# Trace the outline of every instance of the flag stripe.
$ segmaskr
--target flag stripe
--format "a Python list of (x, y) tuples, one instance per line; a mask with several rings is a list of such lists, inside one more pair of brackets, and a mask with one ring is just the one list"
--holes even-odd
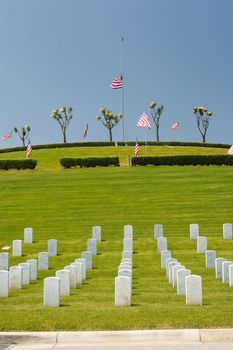
[(144, 127), (151, 128), (150, 120), (148, 116), (147, 116), (145, 112), (140, 116), (140, 117), (137, 123), (137, 126), (140, 127)]
[(29, 138), (27, 147), (26, 152), (26, 159), (29, 159), (30, 154), (32, 151), (32, 147), (30, 141), (30, 140)]
[(12, 134), (12, 132), (10, 132), (6, 134), (2, 136), (1, 137), (4, 142), (5, 141), (10, 138), (11, 138)]
[(111, 85), (112, 89), (117, 89), (122, 88), (123, 84), (123, 80), (122, 76), (120, 77), (114, 78), (112, 81)]
[(139, 148), (138, 141), (136, 141), (135, 149), (134, 153), (136, 157), (139, 155)]
[(179, 123), (177, 122), (173, 124), (171, 128), (172, 129), (174, 130), (179, 129)]
[(228, 154), (232, 155), (233, 153), (233, 144), (228, 151)]
[(87, 136), (88, 128), (88, 124), (87, 124), (83, 132), (83, 137), (85, 138)]

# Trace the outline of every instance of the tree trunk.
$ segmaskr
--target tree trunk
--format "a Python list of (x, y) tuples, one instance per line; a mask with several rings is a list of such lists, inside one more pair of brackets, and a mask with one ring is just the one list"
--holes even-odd
[(157, 142), (159, 142), (159, 126), (156, 126), (156, 132)]
[(112, 142), (112, 129), (109, 129), (109, 132), (110, 142)]
[(66, 143), (66, 130), (64, 130), (63, 133), (63, 142)]

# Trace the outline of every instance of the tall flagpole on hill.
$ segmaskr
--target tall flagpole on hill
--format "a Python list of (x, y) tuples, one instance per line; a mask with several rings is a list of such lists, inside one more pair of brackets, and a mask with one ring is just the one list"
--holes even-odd
[(123, 49), (124, 39), (122, 35), (121, 40), (121, 72), (122, 84), (121, 95), (121, 99), (122, 121), (122, 140), (124, 143), (125, 139), (125, 134), (124, 125), (125, 121), (124, 108), (124, 79), (123, 72), (124, 74), (123, 57)]

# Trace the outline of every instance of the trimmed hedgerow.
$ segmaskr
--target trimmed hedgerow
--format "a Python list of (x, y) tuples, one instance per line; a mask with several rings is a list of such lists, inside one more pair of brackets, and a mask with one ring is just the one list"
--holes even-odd
[(119, 157), (89, 157), (85, 158), (62, 158), (60, 159), (60, 163), (64, 168), (79, 167), (94, 167), (98, 166), (102, 167), (113, 166), (119, 166)]
[(32, 159), (28, 159), (30, 160), (0, 160), (0, 170), (4, 170), (15, 169), (20, 170), (29, 169), (34, 170), (37, 164), (37, 161)]
[[(175, 141), (167, 142), (163, 142), (147, 141), (146, 144), (148, 146), (183, 146), (198, 147), (217, 148), (230, 148), (231, 145), (229, 144), (217, 144), (213, 143), (193, 142), (179, 142)], [(131, 146), (135, 146), (135, 141), (130, 141), (126, 142), (118, 142), (118, 146), (124, 146), (126, 145)], [(145, 145), (145, 141), (140, 141), (137, 143), (141, 146)]]
[(166, 165), (170, 166), (174, 165), (178, 165), (182, 166), (187, 165), (194, 165), (192, 166), (199, 165), (233, 165), (233, 156), (229, 155), (179, 155), (175, 156), (154, 156), (136, 157), (132, 157), (131, 161), (132, 167), (137, 165), (141, 166), (152, 165), (159, 166)]

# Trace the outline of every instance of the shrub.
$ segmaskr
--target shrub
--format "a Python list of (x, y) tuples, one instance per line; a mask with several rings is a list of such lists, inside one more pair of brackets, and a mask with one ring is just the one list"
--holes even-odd
[(100, 166), (104, 167), (111, 166), (119, 166), (119, 158), (117, 157), (89, 157), (87, 158), (64, 158), (60, 159), (60, 163), (64, 168), (79, 167), (93, 167)]
[(132, 166), (141, 165), (139, 166), (154, 165), (158, 166), (163, 165), (170, 165), (168, 166), (177, 165), (182, 165), (180, 166), (189, 165), (233, 165), (233, 156), (229, 155), (180, 155), (176, 156), (154, 156), (136, 157), (132, 157), (131, 162)]
[(20, 170), (29, 169), (34, 170), (37, 164), (37, 161), (35, 160), (30, 159), (28, 160), (0, 160), (0, 170), (4, 170), (15, 169)]

